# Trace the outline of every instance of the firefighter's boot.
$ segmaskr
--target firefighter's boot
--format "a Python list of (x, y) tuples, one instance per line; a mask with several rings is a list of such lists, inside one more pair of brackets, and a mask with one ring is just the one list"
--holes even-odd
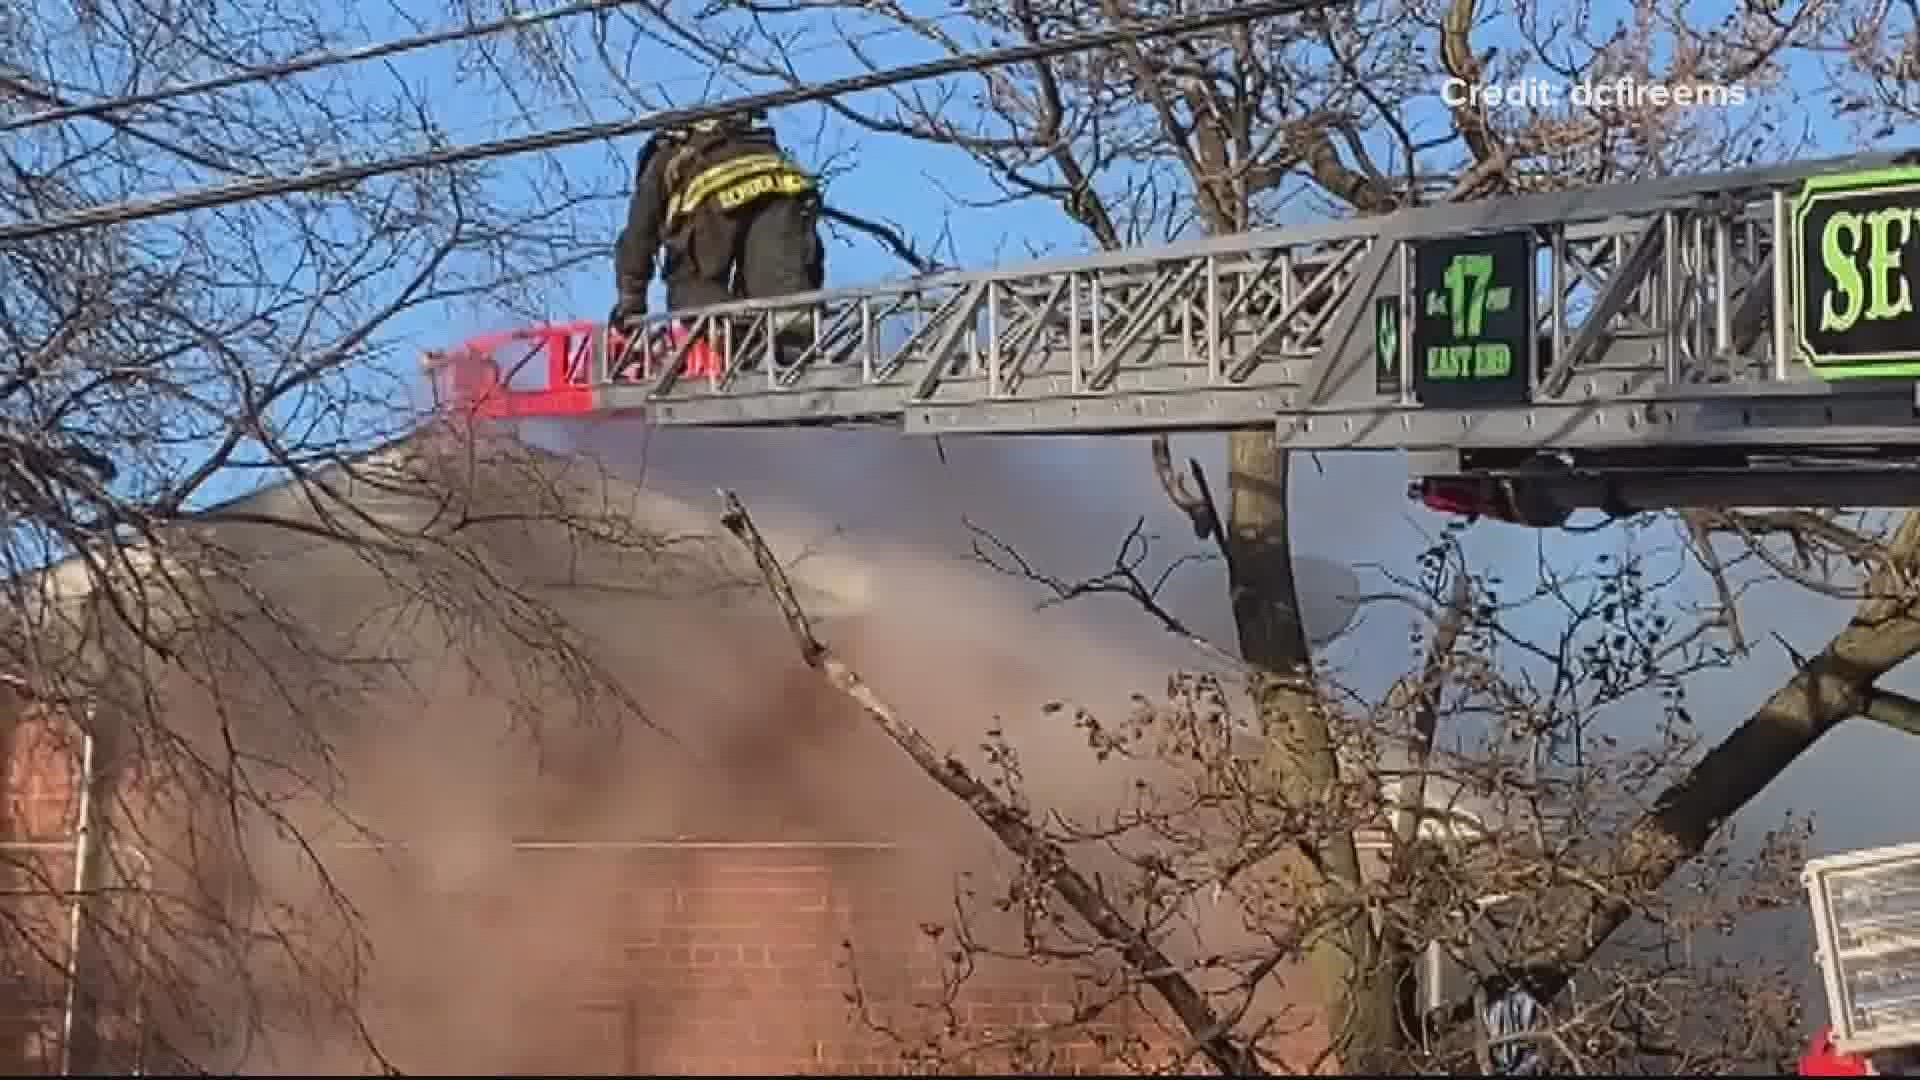
[(777, 315), (774, 319), (774, 347), (775, 363), (782, 371), (797, 365), (815, 343), (815, 320), (811, 311), (796, 311)]
[[(773, 361), (776, 371), (790, 370), (814, 344), (814, 322), (811, 310), (775, 313), (771, 320)], [(759, 332), (766, 322), (758, 319), (745, 319), (734, 326), (732, 339), (737, 350), (751, 342), (736, 358), (735, 370), (739, 372), (760, 371), (768, 352), (766, 340)]]

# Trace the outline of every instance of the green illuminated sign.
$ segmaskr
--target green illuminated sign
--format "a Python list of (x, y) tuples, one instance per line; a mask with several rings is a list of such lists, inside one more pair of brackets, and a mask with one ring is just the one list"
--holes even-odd
[(1401, 310), (1399, 296), (1385, 296), (1376, 298), (1375, 318), (1376, 392), (1381, 395), (1398, 396), (1401, 391)]
[(1920, 376), (1920, 314), (1914, 298), (1920, 290), (1920, 251), (1911, 250), (1920, 239), (1920, 168), (1902, 167), (1810, 179), (1793, 202), (1790, 248), (1793, 350), (1823, 379)]
[(1454, 238), (1418, 245), (1415, 255), (1416, 317), (1413, 333), (1416, 391), (1422, 404), (1449, 407), (1526, 403), (1530, 396), (1528, 373), (1534, 340), (1533, 313), (1534, 238), (1530, 230)]

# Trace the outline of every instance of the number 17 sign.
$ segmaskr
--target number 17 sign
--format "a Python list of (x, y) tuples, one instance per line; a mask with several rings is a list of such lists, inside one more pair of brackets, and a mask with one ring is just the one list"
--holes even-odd
[(1450, 408), (1527, 403), (1529, 398), (1534, 339), (1534, 236), (1529, 229), (1501, 233), (1456, 237), (1416, 245), (1414, 277), (1413, 370), (1415, 394), (1423, 405)]

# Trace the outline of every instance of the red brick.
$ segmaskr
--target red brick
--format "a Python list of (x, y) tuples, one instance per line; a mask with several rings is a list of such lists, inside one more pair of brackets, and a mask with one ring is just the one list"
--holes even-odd
[(971, 1005), (966, 1008), (967, 1020), (973, 1024), (999, 1029), (1010, 1028), (1020, 1025), (1023, 1019), (1022, 1010), (1012, 1006), (990, 1005)]
[[(916, 1013), (906, 1005), (943, 996), (941, 949), (900, 916), (911, 908), (902, 891), (873, 871), (890, 856), (883, 852), (737, 847), (592, 854), (544, 852), (528, 855), (528, 875), (550, 867), (607, 869), (604, 904), (613, 924), (585, 979), (568, 970), (527, 972), (529, 986), (571, 986), (567, 1000), (530, 1000), (526, 1013), (560, 1036), (502, 1063), (504, 1071), (621, 1073), (897, 1075), (906, 1053), (928, 1054), (918, 1025), (942, 1020), (937, 1010)], [(1032, 968), (981, 976), (958, 994), (957, 1010), (975, 1037), (981, 1029), (1040, 1028), (1070, 1019), (1078, 992), (1067, 970)], [(17, 740), (1, 774), (9, 784), (3, 809), (15, 832), (60, 834), (71, 827), (72, 769), (53, 724), (31, 739)], [(1116, 1009), (1098, 1022), (1045, 1035), (1046, 1050), (1060, 1071), (1112, 1071), (1114, 1054), (1095, 1040), (1139, 1031), (1151, 1042), (1161, 1038), (1142, 1012)], [(20, 1008), (25, 991), (0, 986), (0, 1071), (43, 1071), (47, 1063), (22, 1059), (53, 1016)], [(506, 897), (473, 895), (448, 907), (463, 924), (509, 926), (525, 915)], [(853, 938), (861, 986), (875, 1015), (901, 1021), (905, 1045), (866, 1027), (852, 1014), (847, 939)]]

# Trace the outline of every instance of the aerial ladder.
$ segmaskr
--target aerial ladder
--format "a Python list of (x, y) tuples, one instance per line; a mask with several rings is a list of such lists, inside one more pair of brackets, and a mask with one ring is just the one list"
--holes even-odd
[[(1436, 507), (1552, 527), (1583, 508), (1628, 513), (1684, 506), (1920, 506), (1920, 171), (1904, 151), (1409, 209), (1372, 216), (662, 314), (631, 341), (592, 322), (541, 325), (490, 335), (426, 357), (442, 398), (494, 419), (639, 415), (658, 425), (716, 427), (888, 426), (911, 436), (1205, 432), (1271, 425), (1287, 449), (1408, 451), (1414, 493)], [(776, 356), (769, 330), (796, 317), (813, 321), (813, 345), (800, 355)]]

